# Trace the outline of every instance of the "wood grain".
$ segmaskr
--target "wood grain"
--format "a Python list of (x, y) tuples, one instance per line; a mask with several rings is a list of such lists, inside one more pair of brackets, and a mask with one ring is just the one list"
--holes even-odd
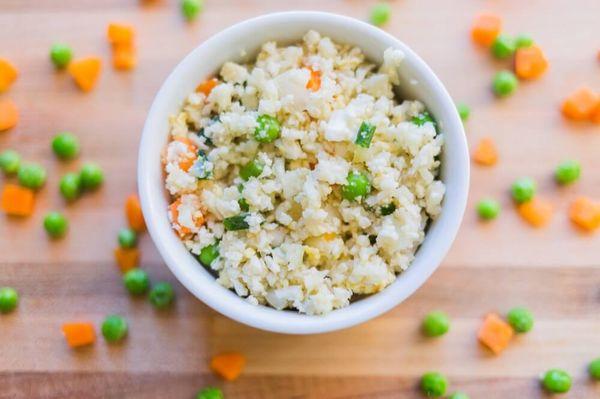
[[(456, 100), (470, 104), (473, 113), (465, 128), (471, 145), (484, 136), (495, 137), (502, 160), (494, 169), (473, 168), (469, 207), (455, 245), (439, 270), (413, 297), (380, 318), (348, 330), (323, 335), (300, 337), (271, 334), (236, 324), (209, 309), (176, 284), (178, 301), (173, 311), (156, 312), (143, 300), (131, 300), (124, 291), (111, 255), (118, 229), (123, 226), (122, 201), (135, 187), (136, 150), (145, 116), (156, 90), (176, 63), (195, 46), (214, 33), (238, 21), (268, 12), (295, 9), (313, 9), (336, 12), (364, 19), (374, 1), (316, 0), (206, 0), (206, 10), (196, 24), (182, 22), (176, 1), (92, 0), (0, 0), (0, 54), (18, 65), (22, 76), (5, 96), (13, 99), (22, 110), (22, 121), (14, 131), (0, 134), (0, 149), (12, 148), (49, 168), (49, 181), (38, 197), (35, 216), (25, 220), (0, 217), (0, 285), (14, 286), (22, 294), (18, 311), (0, 318), (0, 398), (190, 398), (206, 384), (222, 386), (228, 398), (421, 398), (416, 385), (421, 373), (436, 369), (449, 376), (452, 390), (463, 390), (475, 398), (543, 398), (537, 376), (550, 367), (563, 367), (574, 375), (574, 388), (565, 398), (600, 398), (600, 386), (587, 380), (585, 364), (600, 354), (600, 235), (582, 235), (571, 226), (565, 214), (570, 200), (581, 193), (600, 199), (600, 128), (591, 125), (567, 123), (556, 110), (562, 97), (579, 84), (600, 89), (600, 66), (595, 57), (598, 50), (600, 3), (596, 0), (532, 0), (527, 2), (452, 0), (393, 0), (393, 21), (385, 28), (417, 51), (433, 68)], [(489, 83), (494, 72), (509, 65), (493, 61), (487, 53), (470, 45), (467, 29), (475, 13), (492, 10), (503, 16), (507, 33), (529, 32), (546, 51), (552, 67), (540, 81), (523, 83), (514, 97), (499, 101), (490, 94)], [(483, 314), (490, 311), (505, 312), (514, 305), (527, 305), (536, 315), (535, 330), (517, 339), (503, 355), (495, 359), (477, 344), (475, 335)], [(101, 340), (93, 347), (74, 352), (65, 347), (59, 325), (68, 320), (90, 320), (97, 324), (110, 313), (124, 314), (130, 322), (130, 336), (124, 344), (109, 346)], [(78, 56), (98, 53), (106, 62), (98, 89), (82, 95), (64, 73), (54, 73), (46, 55), (53, 41), (70, 42)], [(540, 182), (540, 192), (556, 206), (555, 218), (548, 228), (534, 231), (517, 218), (506, 189), (515, 178), (527, 174)], [(105, 29), (108, 21), (131, 21), (138, 29), (139, 66), (132, 74), (111, 71)], [(103, 189), (67, 206), (61, 199), (56, 186), (62, 173), (76, 169), (83, 160), (93, 160), (103, 165), (108, 179)], [(206, 367), (211, 355), (223, 350), (240, 350), (248, 356), (248, 367), (239, 382), (222, 383)], [(79, 161), (62, 164), (53, 159), (49, 146), (50, 138), (59, 130), (71, 130), (81, 138), (83, 153)], [(439, 340), (423, 340), (418, 330), (422, 315), (433, 309), (443, 309), (453, 318), (451, 333)], [(550, 177), (556, 162), (572, 156), (583, 162), (583, 179), (572, 187), (557, 189)], [(48, 241), (40, 223), (45, 211), (63, 209), (71, 221), (71, 232), (66, 240)], [(144, 266), (154, 280), (175, 281), (147, 236), (141, 242)], [(472, 209), (481, 196), (496, 196), (504, 207), (501, 218), (482, 226)]]

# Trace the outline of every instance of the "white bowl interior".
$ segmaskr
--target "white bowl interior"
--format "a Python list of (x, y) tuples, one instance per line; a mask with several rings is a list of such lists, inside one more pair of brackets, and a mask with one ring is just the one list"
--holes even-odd
[[(216, 310), (237, 321), (259, 328), (277, 332), (303, 334), (329, 331), (351, 326), (367, 320), (389, 310), (413, 293), (435, 270), (448, 250), (457, 232), (466, 204), (469, 175), (469, 158), (462, 125), (453, 102), (441, 83), (424, 62), (405, 45), (385, 32), (365, 23), (343, 16), (317, 12), (290, 12), (266, 15), (240, 23), (212, 37), (194, 50), (174, 69), (157, 94), (146, 121), (140, 149), (138, 167), (138, 181), (142, 205), (149, 231), (161, 255), (181, 283), (197, 297)], [(355, 302), (348, 307), (336, 310), (325, 316), (309, 316), (290, 311), (279, 311), (268, 307), (251, 305), (232, 292), (220, 286), (186, 249), (170, 226), (166, 210), (169, 202), (165, 189), (160, 155), (168, 140), (168, 116), (177, 112), (185, 98), (192, 92), (198, 83), (217, 72), (225, 61), (248, 61), (254, 56), (262, 44), (268, 41), (283, 43), (298, 42), (309, 29), (315, 30), (337, 42), (346, 43), (360, 47), (371, 61), (380, 63), (385, 49), (392, 47), (403, 49), (406, 57), (400, 71), (402, 97), (423, 101), (440, 125), (445, 135), (441, 176), (447, 189), (440, 217), (430, 225), (426, 237), (410, 267), (383, 291)]]

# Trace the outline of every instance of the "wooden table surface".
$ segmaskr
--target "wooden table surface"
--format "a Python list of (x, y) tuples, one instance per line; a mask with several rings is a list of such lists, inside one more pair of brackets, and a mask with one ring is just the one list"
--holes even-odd
[[(537, 376), (550, 367), (562, 367), (574, 375), (574, 386), (567, 398), (600, 398), (600, 386), (587, 379), (586, 364), (600, 354), (600, 235), (583, 235), (570, 226), (566, 213), (570, 200), (581, 193), (600, 199), (600, 129), (596, 126), (564, 122), (557, 110), (560, 99), (580, 84), (600, 90), (600, 66), (595, 54), (600, 48), (599, 0), (393, 0), (393, 17), (386, 29), (417, 51), (433, 68), (455, 99), (471, 105), (473, 117), (465, 124), (470, 144), (489, 134), (498, 142), (501, 161), (492, 169), (473, 167), (470, 199), (464, 222), (455, 244), (438, 271), (413, 297), (380, 318), (344, 331), (314, 336), (286, 336), (256, 330), (236, 323), (212, 311), (176, 284), (178, 299), (173, 311), (157, 312), (144, 300), (132, 300), (125, 292), (112, 256), (117, 230), (125, 224), (122, 208), (125, 196), (135, 190), (136, 153), (144, 118), (156, 91), (174, 65), (195, 46), (214, 33), (240, 20), (277, 10), (302, 9), (325, 10), (365, 19), (373, 2), (358, 0), (206, 0), (205, 12), (194, 25), (183, 23), (175, 0), (141, 4), (134, 0), (0, 0), (0, 54), (17, 64), (22, 74), (7, 96), (20, 106), (22, 118), (17, 129), (0, 135), (0, 149), (13, 148), (48, 168), (49, 181), (38, 196), (35, 215), (22, 221), (0, 216), (0, 285), (14, 286), (22, 294), (18, 311), (0, 317), (0, 398), (192, 398), (196, 390), (210, 383), (224, 388), (227, 398), (420, 398), (417, 388), (418, 376), (431, 369), (447, 374), (452, 390), (461, 389), (475, 398), (541, 398)], [(490, 77), (504, 65), (470, 43), (468, 30), (474, 14), (488, 10), (503, 16), (507, 33), (529, 32), (547, 53), (551, 67), (541, 80), (522, 84), (515, 96), (498, 102), (489, 92)], [(528, 306), (537, 317), (534, 331), (516, 339), (500, 357), (494, 357), (476, 343), (476, 333), (485, 312), (505, 312), (514, 305)], [(100, 54), (106, 62), (100, 83), (93, 93), (82, 94), (64, 73), (55, 73), (46, 56), (52, 41), (71, 43), (77, 55)], [(110, 313), (124, 314), (130, 322), (130, 336), (124, 344), (109, 346), (101, 339), (92, 347), (77, 351), (68, 350), (60, 331), (62, 322), (87, 319), (98, 324)], [(523, 174), (538, 179), (540, 193), (555, 203), (556, 213), (549, 227), (535, 231), (517, 217), (506, 190), (512, 181)], [(105, 32), (108, 21), (127, 21), (138, 27), (139, 67), (129, 74), (111, 70)], [(67, 207), (56, 190), (60, 174), (73, 170), (85, 159), (99, 162), (107, 172), (104, 188)], [(249, 358), (246, 370), (237, 382), (223, 384), (206, 367), (211, 354), (226, 350), (239, 350)], [(78, 162), (57, 163), (48, 147), (52, 135), (66, 129), (80, 136), (83, 152)], [(444, 309), (452, 318), (452, 330), (442, 339), (426, 340), (419, 333), (419, 323), (426, 311)], [(572, 187), (558, 189), (550, 178), (555, 164), (572, 156), (583, 164), (583, 179)], [(41, 223), (45, 211), (64, 210), (71, 222), (71, 232), (63, 241), (48, 241)], [(142, 238), (143, 264), (153, 278), (176, 282), (147, 236)], [(473, 205), (482, 196), (496, 196), (505, 208), (500, 218), (486, 225), (477, 222)]]

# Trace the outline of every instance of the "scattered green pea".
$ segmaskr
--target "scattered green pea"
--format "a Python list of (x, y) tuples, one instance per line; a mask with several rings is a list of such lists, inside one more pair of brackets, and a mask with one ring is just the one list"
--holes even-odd
[(262, 172), (265, 166), (257, 160), (255, 159), (246, 164), (241, 168), (239, 173), (241, 178), (246, 181), (253, 177), (259, 177)]
[(542, 380), (542, 384), (545, 389), (549, 392), (554, 393), (564, 393), (569, 391), (572, 384), (572, 380), (570, 375), (566, 371), (559, 369), (549, 369), (544, 375)]
[(45, 183), (46, 179), (46, 170), (41, 166), (37, 164), (33, 163), (25, 163), (20, 166), (18, 172), (18, 180), (21, 185), (28, 188), (33, 189), (38, 189), (42, 187)]
[(368, 194), (371, 190), (371, 186), (369, 181), (367, 177), (363, 173), (356, 171), (350, 171), (347, 177), (347, 184), (342, 186), (342, 194), (343, 198), (352, 201), (360, 197), (363, 197)]
[(18, 304), (19, 298), (18, 294), (16, 290), (10, 287), (0, 287), (0, 313), (7, 313), (11, 312), (16, 308)]
[(61, 179), (59, 185), (59, 189), (63, 197), (68, 201), (72, 201), (76, 199), (80, 196), (81, 192), (81, 179), (80, 174), (71, 172), (64, 175)]
[(470, 115), (470, 110), (469, 106), (463, 103), (457, 105), (457, 110), (462, 121), (467, 121)]
[(600, 357), (594, 360), (589, 364), (588, 369), (588, 370), (590, 377), (596, 380), (600, 380)]
[(50, 52), (50, 58), (52, 62), (57, 69), (63, 69), (68, 65), (72, 58), (72, 51), (70, 47), (64, 44), (60, 43), (56, 43), (52, 45)]
[(128, 330), (128, 324), (126, 320), (122, 316), (116, 315), (111, 315), (106, 317), (102, 325), (101, 330), (104, 337), (108, 342), (112, 343), (120, 341), (126, 337)]
[(423, 393), (429, 397), (433, 397), (435, 398), (443, 396), (445, 394), (447, 387), (447, 379), (441, 374), (437, 372), (429, 372), (424, 374), (421, 380), (421, 389)]
[(495, 199), (486, 198), (479, 201), (477, 205), (477, 212), (480, 218), (484, 220), (492, 220), (496, 218), (499, 214), (501, 209), (499, 204)]
[(150, 283), (149, 278), (147, 272), (139, 268), (135, 268), (126, 272), (123, 277), (123, 282), (126, 288), (130, 294), (135, 295), (141, 295), (147, 292), (149, 288)]
[(524, 34), (519, 34), (515, 39), (515, 45), (517, 49), (520, 48), (526, 48), (532, 46), (534, 42), (532, 38), (528, 35)]
[(513, 199), (518, 203), (524, 203), (530, 201), (535, 195), (537, 187), (535, 181), (528, 177), (524, 177), (516, 180), (513, 184), (511, 190)]
[(21, 158), (17, 152), (13, 150), (4, 150), (0, 155), (0, 169), (7, 175), (12, 175), (18, 172), (20, 164)]
[(517, 307), (512, 309), (508, 312), (507, 317), (508, 322), (517, 333), (525, 333), (530, 331), (533, 327), (534, 323), (534, 319), (532, 313), (528, 310), (521, 307)]
[(515, 39), (509, 36), (501, 34), (496, 37), (491, 47), (491, 51), (494, 56), (499, 59), (504, 59), (508, 58), (513, 55), (516, 49)]
[(132, 248), (136, 247), (137, 243), (137, 233), (133, 229), (129, 228), (122, 228), (118, 234), (118, 242), (121, 248)]
[(496, 74), (493, 79), (492, 86), (494, 93), (499, 97), (505, 97), (513, 93), (517, 89), (518, 85), (518, 81), (515, 75), (509, 71), (505, 70), (497, 73)]
[(197, 18), (199, 14), (203, 9), (203, 0), (181, 0), (181, 9), (182, 13), (186, 20), (191, 21)]
[(454, 393), (447, 398), (449, 399), (470, 399), (468, 395), (464, 393), (460, 392), (456, 392)]
[(80, 173), (82, 190), (93, 190), (98, 188), (103, 182), (104, 178), (102, 169), (96, 164), (92, 163), (87, 163), (82, 166)]
[(450, 327), (450, 322), (448, 316), (444, 313), (440, 311), (434, 311), (427, 314), (424, 319), (422, 325), (422, 330), (425, 335), (429, 337), (438, 337), (443, 335), (447, 333)]
[(581, 166), (579, 162), (575, 160), (567, 160), (557, 165), (555, 172), (555, 178), (558, 183), (563, 185), (570, 184), (575, 182), (579, 179), (581, 172)]
[(63, 237), (66, 233), (68, 229), (68, 221), (66, 217), (62, 214), (58, 212), (49, 212), (45, 217), (43, 223), (45, 229), (49, 236), (53, 238), (58, 238)]
[(175, 297), (175, 293), (173, 288), (171, 284), (167, 282), (157, 282), (151, 289), (149, 295), (150, 302), (158, 309), (163, 309), (169, 307), (173, 302)]
[(211, 387), (207, 387), (198, 392), (196, 396), (196, 399), (224, 399), (223, 393), (222, 392), (219, 388)]
[(79, 142), (76, 136), (75, 137), (72, 133), (66, 132), (59, 133), (53, 138), (51, 146), (56, 156), (64, 160), (74, 159), (79, 153)]
[(202, 265), (208, 268), (216, 258), (217, 259), (219, 255), (219, 248), (217, 243), (203, 247), (199, 255), (199, 260)]
[(373, 25), (377, 26), (381, 26), (387, 23), (391, 16), (392, 10), (390, 5), (384, 1), (373, 6), (371, 10), (370, 20)]
[(254, 136), (255, 140), (261, 143), (270, 143), (274, 141), (279, 137), (281, 129), (279, 121), (276, 118), (269, 115), (264, 114), (257, 117), (257, 125), (255, 129)]

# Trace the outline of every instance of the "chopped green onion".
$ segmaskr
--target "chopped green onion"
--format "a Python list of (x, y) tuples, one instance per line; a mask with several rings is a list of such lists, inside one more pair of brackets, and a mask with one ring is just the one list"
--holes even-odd
[(386, 216), (392, 214), (396, 209), (396, 205), (393, 203), (391, 203), (387, 205), (381, 207), (380, 210), (382, 216)]
[(226, 231), (231, 231), (240, 230), (244, 230), (249, 228), (249, 224), (245, 220), (248, 215), (247, 213), (243, 213), (238, 215), (226, 218), (222, 221)]
[(362, 122), (359, 129), (355, 142), (358, 145), (364, 148), (369, 148), (375, 131), (375, 126), (367, 122)]

